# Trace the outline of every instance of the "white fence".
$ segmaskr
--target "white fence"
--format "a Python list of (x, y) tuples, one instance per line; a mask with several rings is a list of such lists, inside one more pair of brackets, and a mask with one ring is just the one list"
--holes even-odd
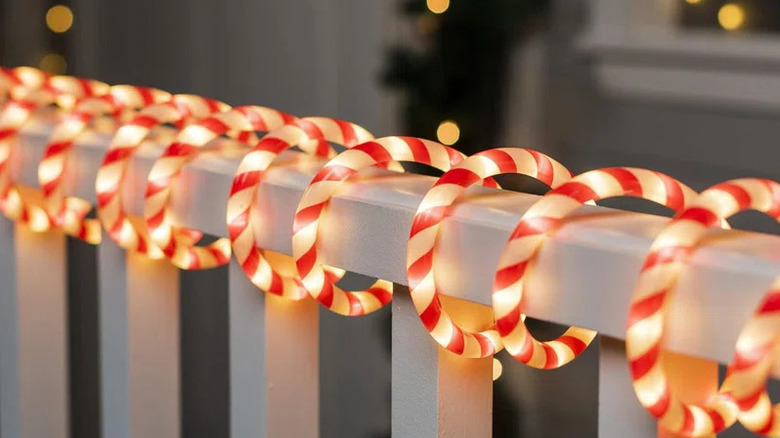
[[(392, 312), (392, 434), (399, 437), (491, 437), (492, 393), (492, 359), (459, 359), (438, 347), (423, 327), (405, 289), (406, 244), (413, 214), (434, 179), (413, 174), (393, 174), (380, 178), (361, 178), (335, 197), (328, 212), (321, 247), (327, 264), (396, 283)], [(528, 316), (600, 331), (599, 437), (659, 437), (656, 423), (636, 402), (622, 345), (629, 302), (639, 269), (654, 236), (668, 219), (595, 207), (584, 207), (582, 216), (568, 223), (545, 244), (529, 283)], [(177, 437), (180, 433), (179, 274), (167, 261), (153, 261), (123, 252), (107, 237), (98, 248), (101, 420), (104, 437)], [(66, 437), (68, 426), (65, 237), (57, 231), (37, 234), (2, 218), (0, 228), (0, 432), (2, 438)], [(319, 434), (318, 304), (312, 300), (292, 304), (256, 291), (236, 264), (231, 261), (229, 281), (219, 293), (229, 294), (230, 428), (233, 437), (315, 437)], [(679, 378), (693, 401), (717, 380), (717, 363), (729, 363), (738, 333), (780, 269), (780, 237), (737, 231), (713, 231), (714, 237), (694, 255), (670, 311), (668, 346), (686, 373)], [(519, 217), (536, 196), (478, 189), (447, 219), (438, 262), (451, 274), (441, 278), (443, 288), (461, 300), (474, 318), (490, 321), (490, 290), (500, 252)], [(290, 152), (271, 169), (258, 194), (262, 227), (258, 227), (258, 243), (264, 248), (290, 255), (290, 230), (299, 197), (322, 162)], [(175, 216), (184, 224), (214, 236), (226, 236), (224, 208), (238, 161), (205, 156), (187, 167), (175, 203)], [(86, 133), (76, 145), (70, 194), (94, 201), (94, 179), (111, 137)], [(37, 188), (37, 165), (53, 125), (45, 116), (29, 124), (22, 133), (19, 182)], [(145, 177), (161, 150), (150, 146), (134, 157), (127, 204), (131, 213), (142, 215)], [(525, 366), (511, 361), (506, 367)]]

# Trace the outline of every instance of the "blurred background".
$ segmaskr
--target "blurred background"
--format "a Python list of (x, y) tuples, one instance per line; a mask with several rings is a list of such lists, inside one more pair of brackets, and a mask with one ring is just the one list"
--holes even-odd
[[(576, 173), (591, 168), (615, 165), (647, 167), (665, 172), (698, 189), (729, 178), (747, 176), (778, 178), (780, 115), (780, 3), (773, 0), (83, 0), (0, 0), (0, 63), (6, 66), (32, 65), (54, 72), (206, 95), (233, 104), (261, 104), (299, 115), (326, 115), (356, 122), (378, 135), (405, 134), (437, 139), (469, 153), (496, 146), (530, 146), (556, 157)], [(388, 309), (357, 320), (322, 313), (321, 428), (323, 437), (389, 437), (390, 424), (390, 350)], [(495, 382), (495, 436), (596, 436), (597, 351), (592, 347), (583, 359), (557, 371), (537, 372), (500, 355), (504, 370)], [(186, 437), (228, 437), (226, 299), (213, 291), (228, 278), (225, 270), (181, 274), (188, 292), (182, 296), (183, 429)], [(83, 260), (71, 267), (70, 328), (73, 437), (97, 437), (96, 322), (97, 293), (78, 277), (94, 262), (94, 250), (72, 242), (71, 250)], [(747, 215), (736, 220), (737, 226), (770, 231), (771, 222)], [(537, 322), (539, 332), (554, 332), (560, 328)], [(723, 436), (742, 436), (737, 426)], [(570, 400), (564, 408), (559, 404), (563, 393)]]

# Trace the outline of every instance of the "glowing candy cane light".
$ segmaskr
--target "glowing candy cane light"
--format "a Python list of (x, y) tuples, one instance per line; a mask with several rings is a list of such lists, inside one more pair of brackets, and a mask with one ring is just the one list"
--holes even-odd
[(55, 225), (69, 235), (93, 244), (100, 244), (101, 237), (100, 222), (96, 219), (86, 219), (85, 217), (92, 207), (89, 201), (66, 195), (64, 185), (70, 153), (76, 140), (86, 129), (89, 123), (98, 116), (109, 115), (118, 118), (143, 107), (169, 101), (172, 95), (160, 90), (126, 85), (114, 85), (107, 95), (79, 99), (74, 108), (67, 112), (61, 121), (56, 125), (47, 145), (38, 169), (38, 178), (44, 194), (46, 210)]
[(586, 202), (624, 196), (646, 199), (679, 212), (696, 196), (696, 192), (678, 181), (661, 173), (644, 169), (616, 167), (589, 171), (577, 176), (546, 194), (525, 212), (516, 226), (502, 253), (493, 287), (493, 303), (498, 329), (505, 347), (515, 359), (532, 367), (544, 369), (558, 368), (570, 362), (585, 350), (596, 335), (595, 331), (571, 326), (563, 335), (552, 341), (544, 342), (536, 340), (525, 325), (522, 309), (525, 280), (534, 259), (546, 237), (559, 227), (563, 219)]
[(669, 431), (685, 437), (702, 437), (722, 431), (739, 419), (749, 430), (775, 437), (780, 436), (780, 407), (773, 408), (764, 388), (778, 344), (780, 333), (780, 279), (776, 280), (738, 337), (734, 359), (729, 367), (726, 379), (718, 392), (710, 397), (706, 403), (700, 405), (684, 403), (669, 384), (660, 354), (666, 314), (665, 309), (686, 261), (709, 227), (741, 211), (749, 209), (760, 211), (780, 221), (780, 184), (766, 179), (738, 179), (718, 184), (706, 190), (669, 224), (662, 231), (652, 245), (641, 271), (632, 300), (627, 324), (626, 347), (636, 393), (641, 404)]
[(27, 224), (33, 231), (45, 231), (50, 228), (51, 223), (43, 207), (33, 199), (33, 195), (26, 194), (13, 182), (10, 160), (16, 141), (17, 134), (36, 110), (54, 104), (66, 109), (72, 107), (77, 99), (84, 97), (105, 95), (109, 90), (109, 86), (105, 83), (66, 76), (54, 76), (47, 79), (42, 87), (26, 94), (18, 100), (12, 100), (5, 105), (0, 113), (0, 210), (10, 219)]
[(128, 216), (125, 211), (122, 199), (122, 190), (132, 156), (155, 127), (168, 123), (176, 125), (185, 125), (190, 122), (218, 112), (227, 111), (230, 107), (224, 103), (194, 95), (179, 94), (173, 96), (169, 102), (146, 107), (140, 111), (127, 123), (119, 128), (110, 145), (97, 174), (96, 186), (98, 217), (111, 238), (122, 248), (144, 254), (153, 259), (164, 258), (163, 252), (149, 241), (145, 222)]
[(343, 152), (327, 163), (314, 178), (305, 191), (299, 203), (295, 216), (292, 243), (294, 259), (303, 285), (313, 297), (330, 310), (341, 315), (358, 316), (370, 313), (379, 309), (392, 300), (392, 282), (379, 279), (365, 291), (343, 291), (326, 273), (319, 255), (318, 244), (318, 234), (320, 220), (332, 197), (348, 178), (364, 168), (399, 161), (414, 162), (427, 165), (446, 172), (465, 158), (463, 154), (451, 148), (432, 141), (410, 137), (386, 137), (364, 143)]
[[(360, 126), (339, 120), (320, 117), (309, 117), (299, 119), (265, 135), (255, 147), (243, 158), (234, 178), (227, 207), (227, 224), (234, 255), (249, 279), (261, 290), (293, 300), (299, 300), (308, 296), (298, 277), (284, 274), (274, 267), (265, 257), (261, 248), (257, 246), (255, 233), (251, 220), (259, 186), (262, 181), (264, 173), (279, 154), (286, 149), (297, 146), (306, 153), (325, 158), (335, 156), (335, 152), (327, 142), (333, 142), (349, 148), (374, 138), (369, 132)], [(341, 270), (326, 268), (329, 275), (335, 281), (345, 273)]]
[(481, 358), (490, 356), (503, 348), (495, 326), (479, 332), (470, 332), (457, 325), (442, 306), (434, 268), (437, 242), (443, 221), (448, 216), (454, 202), (468, 187), (497, 175), (510, 173), (530, 176), (554, 188), (570, 178), (571, 174), (564, 166), (540, 152), (518, 148), (500, 148), (484, 151), (467, 158), (450, 171), (445, 173), (426, 194), (415, 215), (408, 244), (407, 259), (407, 274), (411, 297), (424, 326), (440, 345), (453, 353), (470, 358)]
[(206, 144), (220, 135), (228, 135), (241, 143), (252, 144), (257, 141), (253, 131), (272, 131), (294, 120), (294, 116), (269, 108), (256, 106), (236, 107), (224, 113), (218, 113), (189, 125), (180, 132), (176, 141), (168, 147), (161, 158), (156, 161), (148, 177), (144, 208), (146, 222), (151, 240), (157, 245), (174, 265), (182, 269), (207, 269), (226, 264), (230, 258), (230, 239), (222, 238), (204, 247), (196, 246), (192, 242), (199, 240), (201, 232), (177, 226), (173, 222), (169, 208), (172, 186), (185, 164), (197, 157), (203, 151)]

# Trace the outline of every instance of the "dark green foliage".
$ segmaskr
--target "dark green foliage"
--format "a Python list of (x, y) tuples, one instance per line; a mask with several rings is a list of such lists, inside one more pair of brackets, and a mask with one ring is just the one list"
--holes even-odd
[(461, 134), (457, 147), (467, 153), (492, 147), (500, 128), (508, 75), (508, 65), (511, 48), (534, 28), (546, 9), (548, 0), (452, 0), (449, 9), (441, 15), (433, 14), (427, 8), (425, 0), (407, 0), (402, 3), (402, 12), (413, 20), (423, 42), (422, 48), (394, 47), (389, 51), (382, 79), (385, 84), (405, 91), (404, 120), (406, 134), (435, 139), (437, 126), (442, 120), (452, 119), (460, 126)]

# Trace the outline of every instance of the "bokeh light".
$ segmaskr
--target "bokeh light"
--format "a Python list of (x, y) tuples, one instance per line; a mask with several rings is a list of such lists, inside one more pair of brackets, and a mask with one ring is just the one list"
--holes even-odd
[(460, 130), (458, 126), (455, 122), (451, 121), (444, 121), (437, 127), (437, 137), (439, 142), (445, 145), (451, 145), (455, 144), (458, 140), (460, 135)]
[(55, 5), (48, 10), (46, 14), (46, 22), (48, 27), (52, 32), (59, 33), (63, 33), (69, 30), (73, 24), (74, 16), (72, 10), (68, 7), (64, 5)]
[(426, 0), (426, 4), (429, 10), (434, 13), (439, 14), (443, 13), (449, 8), (450, 4), (450, 0)]
[(729, 3), (721, 7), (718, 13), (718, 21), (721, 26), (722, 27), (727, 30), (736, 30), (742, 27), (745, 21), (745, 13), (743, 8), (737, 4)]
[(66, 60), (62, 55), (54, 53), (50, 53), (43, 56), (39, 62), (39, 68), (51, 74), (64, 74), (67, 68), (67, 64)]

